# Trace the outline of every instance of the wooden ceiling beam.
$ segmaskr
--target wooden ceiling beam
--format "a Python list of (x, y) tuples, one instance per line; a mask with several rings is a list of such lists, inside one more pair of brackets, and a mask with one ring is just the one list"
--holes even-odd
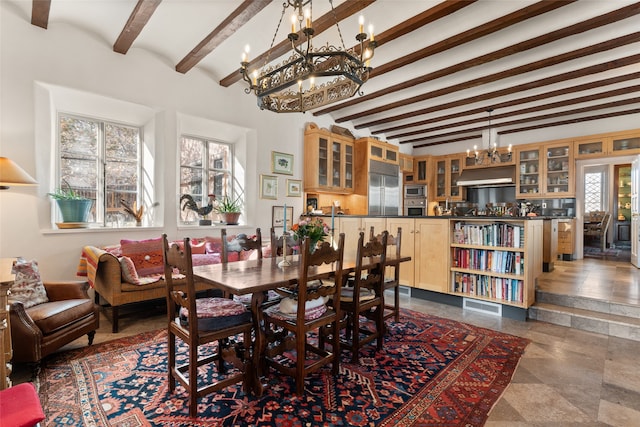
[[(414, 62), (445, 51), (454, 46), (458, 46), (472, 41), (539, 15), (569, 4), (569, 2), (555, 2), (543, 1), (521, 9), (448, 38), (419, 50), (419, 55), (415, 52), (374, 68), (371, 73), (372, 76), (378, 76), (390, 71), (396, 70)], [(361, 103), (400, 90), (405, 89), (413, 85), (406, 81), (385, 89), (338, 104), (325, 108), (314, 113), (314, 115), (322, 115)]]
[[(569, 119), (565, 120), (540, 124), (507, 130), (498, 132), (499, 135), (515, 133), (545, 128), (579, 123), (587, 121), (597, 120), (640, 113), (640, 108), (633, 108), (635, 109), (622, 110), (614, 112)], [(413, 145), (413, 148), (421, 148), (435, 146), (460, 141), (479, 138), (482, 135), (475, 135), (441, 141), (431, 142), (417, 145)]]
[(568, 1), (542, 1), (529, 6), (474, 28), (413, 52), (403, 57), (374, 68), (371, 73), (370, 78), (381, 75), (407, 65), (449, 49), (453, 46), (457, 46), (472, 41), (526, 20), (569, 4), (578, 0), (572, 0)]
[[(640, 32), (636, 32), (579, 49), (550, 57), (520, 66), (478, 78), (462, 83), (439, 89), (411, 97), (354, 114), (340, 118), (335, 119), (336, 122), (340, 122), (358, 119), (369, 115), (376, 114), (396, 108), (423, 101), (429, 100), (437, 97), (486, 84), (560, 64), (568, 61), (603, 52), (629, 44), (637, 42), (640, 38)], [(356, 124), (356, 128), (360, 127)]]
[[(497, 123), (492, 124), (493, 127), (502, 127), (552, 119), (569, 115), (586, 113), (593, 111), (602, 110), (608, 108), (613, 108), (640, 103), (640, 97), (614, 101), (595, 105), (557, 112), (540, 115), (533, 117), (525, 118)], [(411, 143), (446, 137), (484, 130), (487, 126), (485, 125), (479, 127), (463, 129), (442, 134), (429, 136), (408, 140), (400, 141), (400, 143)], [(509, 131), (498, 131), (499, 134), (509, 133)]]
[(126, 54), (149, 20), (162, 0), (138, 0), (138, 1), (125, 25), (113, 46), (113, 50), (118, 53)]
[(47, 29), (48, 27), (48, 22), (51, 4), (51, 0), (33, 0), (32, 5), (32, 11), (31, 24), (42, 28)]
[[(450, 120), (466, 116), (484, 112), (491, 107), (494, 111), (522, 104), (539, 101), (550, 98), (588, 90), (636, 79), (640, 79), (640, 72), (635, 72), (627, 74), (591, 82), (563, 88), (543, 93), (502, 102), (468, 110), (404, 124), (388, 128), (381, 129), (377, 129), (372, 133), (376, 134), (383, 133), (389, 138), (400, 137), (402, 134), (393, 134), (394, 131), (430, 124), (445, 120)], [(466, 105), (478, 102), (477, 97), (469, 97), (455, 101), (430, 107), (427, 109), (429, 113)], [(494, 92), (485, 94), (487, 99), (494, 98), (505, 95), (504, 90)], [(512, 88), (507, 89), (508, 94), (512, 94), (521, 92), (517, 86)]]
[[(625, 19), (640, 12), (640, 3), (636, 3), (617, 10), (555, 31), (551, 33), (542, 35), (475, 58), (445, 68), (386, 88), (370, 94), (355, 98), (343, 103), (333, 105), (328, 108), (318, 111), (314, 115), (324, 114), (374, 99), (402, 90), (468, 69), (474, 66), (482, 65), (505, 57), (528, 50), (571, 36)], [(432, 97), (429, 93), (409, 98), (386, 105), (383, 110), (373, 109), (368, 110), (348, 116), (336, 118), (335, 122), (342, 122), (357, 119), (368, 115), (411, 104)], [(497, 74), (492, 75), (497, 79), (503, 78)], [(485, 84), (479, 79), (475, 79), (480, 84)]]
[(232, 35), (265, 7), (273, 1), (271, 0), (246, 0), (237, 8), (219, 25), (209, 34), (175, 66), (176, 71), (184, 74), (189, 71), (223, 42)]
[[(343, 3), (335, 8), (335, 14), (331, 11), (313, 21), (312, 25), (315, 31), (314, 37), (335, 25), (335, 20), (340, 21), (364, 9), (376, 0), (360, 0), (358, 1), (347, 1)], [(276, 45), (268, 51), (260, 54), (249, 62), (249, 69), (260, 66), (268, 57), (273, 58), (279, 57), (291, 50), (291, 42), (287, 39)], [(224, 87), (228, 87), (242, 79), (239, 66), (236, 70), (221, 80), (220, 85)], [(298, 33), (299, 37), (296, 43), (296, 46), (306, 42), (306, 38), (300, 30)]]
[[(640, 54), (622, 58), (572, 71), (522, 84), (515, 86), (469, 98), (440, 105), (441, 109), (450, 108), (472, 102), (476, 102), (495, 98), (541, 87), (595, 74), (622, 67), (635, 64), (640, 63)], [(408, 119), (420, 115), (438, 111), (435, 106), (427, 108), (370, 122), (368, 125), (373, 126), (404, 119)], [(366, 126), (368, 124), (361, 124), (354, 127)]]

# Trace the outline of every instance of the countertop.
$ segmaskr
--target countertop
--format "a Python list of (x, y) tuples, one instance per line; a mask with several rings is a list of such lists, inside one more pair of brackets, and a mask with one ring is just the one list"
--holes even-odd
[[(397, 218), (420, 219), (450, 219), (483, 220), (538, 220), (561, 219), (571, 219), (576, 218), (569, 216), (529, 216), (525, 217), (517, 216), (498, 216), (494, 215), (474, 216), (456, 216), (452, 215), (432, 216), (414, 216), (392, 215), (344, 215), (340, 214), (334, 216), (337, 218), (345, 217), (362, 218)], [(321, 215), (303, 215), (308, 216), (327, 218), (331, 218), (331, 214), (323, 214)]]

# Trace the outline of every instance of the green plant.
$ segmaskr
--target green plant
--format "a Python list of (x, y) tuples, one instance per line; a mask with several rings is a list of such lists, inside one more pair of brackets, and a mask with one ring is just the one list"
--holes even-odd
[(63, 186), (57, 189), (52, 193), (47, 194), (55, 200), (91, 200), (83, 196), (74, 191), (66, 180), (63, 180)]
[(215, 211), (218, 213), (240, 213), (242, 206), (241, 201), (239, 197), (234, 200), (227, 196), (225, 196), (220, 200), (218, 201), (215, 207)]

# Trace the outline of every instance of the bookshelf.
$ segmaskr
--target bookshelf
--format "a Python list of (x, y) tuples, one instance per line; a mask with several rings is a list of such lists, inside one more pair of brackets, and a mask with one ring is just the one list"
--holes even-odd
[(451, 258), (451, 276), (449, 293), (455, 295), (523, 308), (527, 308), (535, 302), (535, 279), (542, 271), (542, 251), (543, 221), (531, 219), (513, 220), (483, 220), (466, 219), (450, 221), (451, 242), (450, 246)]

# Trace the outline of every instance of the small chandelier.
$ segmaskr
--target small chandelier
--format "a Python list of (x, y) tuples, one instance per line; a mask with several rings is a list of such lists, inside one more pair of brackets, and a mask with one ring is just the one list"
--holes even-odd
[[(368, 80), (371, 69), (369, 65), (376, 46), (372, 28), (369, 36), (363, 31), (364, 21), (360, 16), (359, 31), (355, 38), (359, 43), (359, 52), (345, 48), (332, 0), (329, 0), (342, 46), (342, 50), (328, 44), (317, 49), (313, 48), (312, 0), (287, 0), (283, 5), (283, 9), (277, 29), (281, 25), (286, 10), (290, 5), (294, 11), (292, 18), (291, 31), (288, 36), (293, 51), (290, 57), (278, 65), (268, 65), (270, 53), (277, 34), (273, 37), (271, 46), (264, 65), (260, 71), (256, 70), (250, 73), (248, 69), (248, 45), (243, 56), (240, 70), (242, 77), (250, 86), (244, 90), (248, 94), (254, 91), (259, 108), (279, 113), (290, 112), (303, 112), (314, 109), (349, 98), (360, 92), (360, 87)], [(302, 49), (295, 45), (300, 36), (296, 30), (296, 23), (306, 38), (306, 47)], [(310, 6), (303, 14), (303, 7)]]
[(483, 130), (482, 134), (483, 144), (486, 148), (482, 151), (478, 151), (478, 145), (473, 146), (474, 153), (472, 154), (470, 149), (467, 149), (467, 159), (471, 159), (477, 165), (501, 163), (511, 161), (512, 157), (512, 145), (509, 144), (507, 153), (500, 153), (498, 150), (498, 138), (497, 129), (491, 127), (491, 114), (494, 109), (489, 109), (485, 110), (489, 113), (489, 123), (488, 128)]

